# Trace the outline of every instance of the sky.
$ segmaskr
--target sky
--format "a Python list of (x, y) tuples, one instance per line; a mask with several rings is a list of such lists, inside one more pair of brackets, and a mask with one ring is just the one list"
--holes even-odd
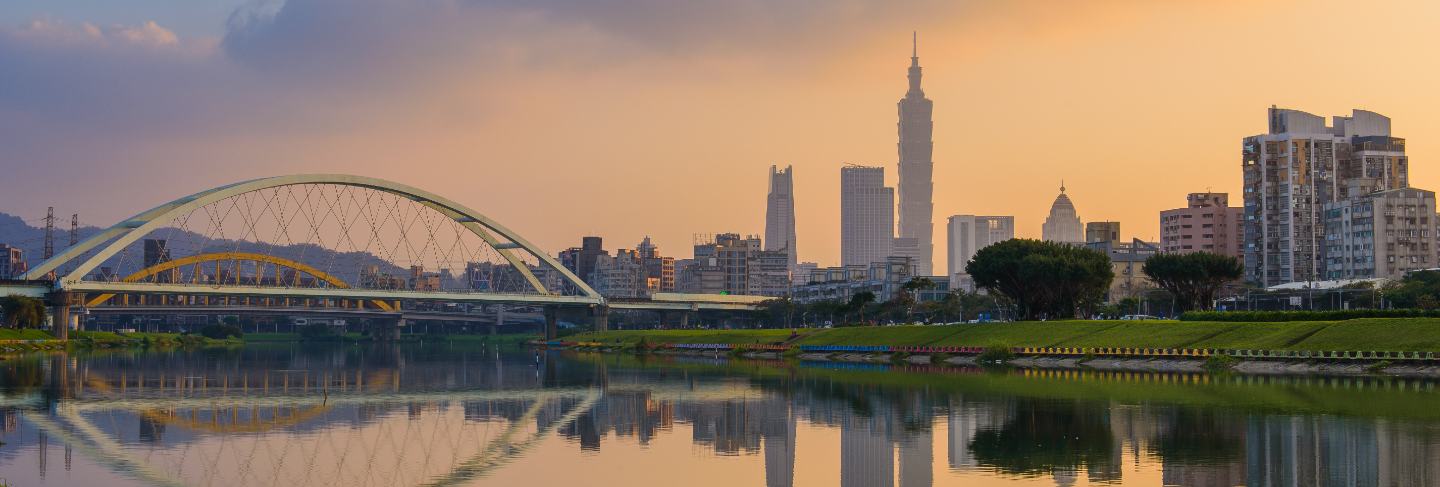
[(762, 234), (769, 165), (794, 165), (800, 260), (835, 266), (839, 255), (839, 168), (846, 163), (884, 166), (889, 184), (896, 184), (896, 104), (905, 91), (912, 30), (918, 32), (926, 95), (935, 101), (935, 266), (943, 273), (946, 216), (957, 214), (1014, 214), (1020, 237), (1035, 237), (1063, 179), (1083, 221), (1121, 220), (1123, 237), (1157, 238), (1159, 210), (1183, 206), (1188, 192), (1227, 191), (1239, 205), (1241, 138), (1263, 132), (1271, 104), (1331, 116), (1362, 108), (1392, 117), (1395, 136), (1407, 138), (1413, 187), (1440, 188), (1435, 134), (1440, 134), (1440, 65), (1430, 60), (1440, 39), (1440, 3), (1385, 1), (1362, 8), (1340, 1), (1018, 1), (742, 0), (289, 0), (196, 2), (192, 0), (8, 0), (0, 18), (0, 210), (34, 220), (50, 205), (60, 214), (79, 213), (84, 224), (104, 226), (176, 197), (242, 179), (293, 173), (350, 173), (384, 178), (427, 189), (477, 209), (553, 252), (578, 244), (581, 235), (601, 235), (609, 249), (631, 248), (648, 234), (665, 254), (688, 258), (695, 233)]

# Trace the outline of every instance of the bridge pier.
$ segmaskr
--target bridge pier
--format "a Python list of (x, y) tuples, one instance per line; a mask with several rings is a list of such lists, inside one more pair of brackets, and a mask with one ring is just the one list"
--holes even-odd
[(552, 340), (558, 337), (558, 311), (556, 307), (552, 306), (543, 306), (544, 324), (544, 331), (543, 335), (545, 340)]
[(591, 309), (594, 327), (594, 331), (606, 331), (609, 329), (608, 322), (608, 318), (610, 311), (610, 307), (603, 305), (594, 305)]
[(52, 332), (58, 340), (67, 340), (72, 327), (77, 328), (75, 322), (75, 316), (70, 309), (71, 305), (83, 300), (83, 294), (61, 291), (47, 293), (46, 300), (50, 305)]
[(405, 324), (405, 318), (397, 318), (392, 320), (380, 319), (373, 322), (372, 336), (376, 341), (391, 342), (398, 341), (401, 336), (401, 329)]

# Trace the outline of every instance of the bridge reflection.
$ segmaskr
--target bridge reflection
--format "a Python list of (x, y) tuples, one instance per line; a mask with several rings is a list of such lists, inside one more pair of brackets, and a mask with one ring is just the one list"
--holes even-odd
[[(44, 457), (59, 444), (75, 450), (80, 458), (127, 478), (158, 485), (451, 485), (514, 481), (514, 467), (535, 480), (563, 478), (552, 465), (553, 447), (623, 461), (617, 445), (650, 447), (680, 433), (706, 457), (747, 458), (769, 487), (806, 484), (795, 463), (805, 450), (828, 450), (836, 477), (808, 484), (932, 486), (946, 476), (997, 482), (1043, 477), (1060, 485), (1152, 481), (1188, 485), (1435, 485), (1440, 477), (1440, 403), (1428, 383), (1383, 381), (1247, 380), (1135, 374), (1019, 373), (995, 376), (973, 371), (915, 374), (677, 357), (653, 358), (397, 346), (163, 353), (118, 353), (22, 357), (2, 363), (0, 465), (8, 474), (27, 462), (55, 469)], [(668, 485), (687, 467), (646, 463), (648, 475), (625, 484)], [(1404, 407), (1365, 406), (1366, 400)]]

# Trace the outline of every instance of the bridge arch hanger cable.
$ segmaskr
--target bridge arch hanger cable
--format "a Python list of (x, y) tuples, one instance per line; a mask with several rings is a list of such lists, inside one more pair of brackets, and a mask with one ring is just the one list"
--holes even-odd
[[(112, 226), (63, 251), (25, 273), (25, 279), (35, 279), (58, 269), (66, 263), (77, 259), (91, 251), (96, 252), (56, 280), (55, 287), (61, 288), (78, 282), (105, 262), (141, 238), (198, 208), (236, 196), (261, 190), (295, 185), (326, 184), (362, 187), (408, 198), (453, 220), (490, 246), (519, 272), (536, 292), (551, 296), (556, 292), (546, 288), (515, 251), (524, 251), (561, 274), (564, 280), (589, 298), (602, 301), (600, 294), (533, 243), (487, 216), (447, 198), (415, 187), (376, 178), (338, 174), (302, 174), (255, 179), (225, 185), (183, 197), (145, 211)], [(505, 243), (497, 239), (497, 235), (509, 241)]]

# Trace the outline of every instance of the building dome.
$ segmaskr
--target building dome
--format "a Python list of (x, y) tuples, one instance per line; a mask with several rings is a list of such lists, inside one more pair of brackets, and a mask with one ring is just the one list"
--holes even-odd
[(1054, 242), (1084, 244), (1083, 228), (1074, 205), (1066, 193), (1066, 189), (1062, 181), (1060, 188), (1060, 193), (1053, 202), (1048, 216), (1042, 227), (1042, 236), (1043, 240)]
[(1058, 213), (1074, 215), (1076, 212), (1075, 208), (1072, 202), (1065, 193), (1063, 193), (1064, 190), (1062, 186), (1062, 193), (1058, 195), (1052, 204), (1050, 212), (1053, 215)]

